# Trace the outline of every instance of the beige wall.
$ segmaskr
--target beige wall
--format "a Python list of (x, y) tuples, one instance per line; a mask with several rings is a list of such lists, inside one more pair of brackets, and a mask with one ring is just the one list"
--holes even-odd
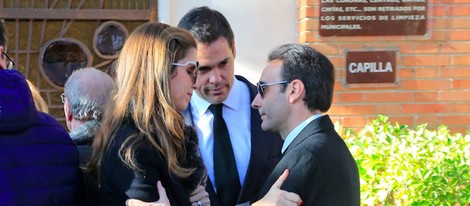
[(243, 75), (253, 83), (257, 82), (267, 59), (267, 55), (269, 51), (280, 44), (297, 42), (297, 2), (293, 0), (204, 0), (159, 0), (159, 20), (166, 23), (176, 26), (181, 17), (191, 9), (200, 6), (207, 6), (221, 12), (229, 21), (234, 31), (237, 50), (236, 65), (235, 73)]

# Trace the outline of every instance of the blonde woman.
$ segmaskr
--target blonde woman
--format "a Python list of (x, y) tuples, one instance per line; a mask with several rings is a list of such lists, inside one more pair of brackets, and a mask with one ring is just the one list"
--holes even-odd
[(158, 180), (164, 186), (171, 205), (190, 205), (195, 202), (200, 202), (209, 205), (208, 195), (204, 190), (207, 174), (197, 146), (197, 136), (191, 128), (185, 126), (181, 112), (187, 107), (191, 97), (198, 71), (198, 64), (196, 60), (196, 43), (191, 35), (186, 31), (156, 22), (149, 22), (140, 26), (130, 35), (123, 48), (116, 64), (116, 77), (117, 91), (113, 99), (108, 106), (102, 124), (101, 130), (95, 138), (93, 145), (93, 154), (89, 166), (90, 171), (97, 177), (100, 183), (101, 204), (106, 205), (125, 205), (125, 201), (130, 198), (151, 202), (158, 200), (157, 185)]
[(35, 107), (36, 105), (37, 110), (42, 112), (47, 113), (49, 112), (47, 103), (46, 102), (42, 97), (40, 94), (39, 90), (30, 80), (26, 79), (28, 85), (31, 91), (34, 103)]

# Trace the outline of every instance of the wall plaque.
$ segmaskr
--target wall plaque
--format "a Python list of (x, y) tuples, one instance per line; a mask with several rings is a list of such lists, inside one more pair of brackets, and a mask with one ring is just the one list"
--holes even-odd
[(425, 35), (427, 31), (427, 0), (320, 0), (320, 15), (319, 34), (322, 36), (380, 36), (403, 35)]
[(349, 51), (346, 55), (346, 83), (349, 84), (377, 83), (395, 83), (396, 79), (396, 51)]

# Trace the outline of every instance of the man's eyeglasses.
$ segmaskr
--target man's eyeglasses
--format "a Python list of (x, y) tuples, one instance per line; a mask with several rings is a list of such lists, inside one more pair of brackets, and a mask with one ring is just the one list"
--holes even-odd
[(284, 80), (284, 81), (273, 82), (267, 83), (258, 82), (257, 85), (257, 89), (258, 93), (262, 96), (260, 97), (264, 97), (264, 91), (265, 87), (274, 85), (283, 84), (288, 84), (289, 82)]
[(5, 69), (11, 70), (15, 64), (11, 57), (10, 57), (5, 53), (7, 52), (2, 52), (2, 53), (6, 58), (6, 67)]
[(63, 93), (60, 95), (62, 102), (63, 103), (65, 104), (66, 102), (65, 98), (66, 100), (65, 93)]
[(191, 76), (193, 80), (193, 84), (194, 83), (196, 82), (199, 70), (199, 62), (195, 61), (189, 61), (183, 64), (181, 63), (172, 63), (172, 65), (176, 66), (180, 66), (185, 67), (189, 65), (193, 65), (194, 67), (194, 68), (191, 73)]

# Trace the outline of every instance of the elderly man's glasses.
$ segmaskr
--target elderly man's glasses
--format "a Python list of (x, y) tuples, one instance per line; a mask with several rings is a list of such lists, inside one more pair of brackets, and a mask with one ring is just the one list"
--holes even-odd
[(257, 85), (257, 90), (261, 97), (264, 97), (264, 91), (265, 87), (274, 85), (283, 84), (287, 84), (290, 82), (283, 80), (285, 81), (272, 82), (268, 83), (258, 82)]
[(185, 67), (189, 65), (193, 65), (195, 67), (192, 70), (188, 71), (188, 72), (192, 78), (194, 84), (196, 82), (199, 70), (199, 62), (195, 61), (189, 61), (183, 64), (181, 63), (172, 63), (172, 65), (177, 66)]
[(11, 69), (9, 70), (13, 69), (13, 67), (15, 64), (11, 57), (10, 57), (4, 52), (1, 53), (6, 57), (6, 68), (4, 69)]

